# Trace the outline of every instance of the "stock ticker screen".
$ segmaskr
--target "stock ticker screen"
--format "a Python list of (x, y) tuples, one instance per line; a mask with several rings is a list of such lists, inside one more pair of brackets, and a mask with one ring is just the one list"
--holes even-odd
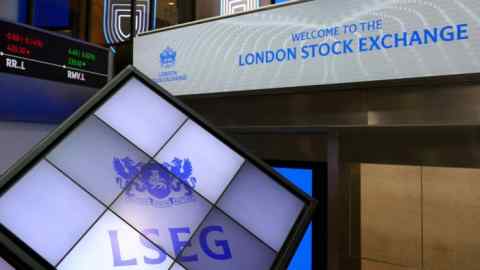
[(16, 121), (50, 123), (58, 123), (62, 121), (99, 89), (105, 85), (108, 80), (108, 67), (109, 51), (104, 48), (41, 30), (28, 26), (0, 20), (0, 85), (2, 85), (2, 97), (0, 101), (0, 121)]
[(122, 84), (117, 85), (97, 103), (88, 103), (91, 108), (76, 119), (67, 130), (53, 132), (59, 136), (48, 143), (45, 150), (21, 169), (22, 173), (6, 178), (11, 183), (3, 186), (0, 198), (0, 222), (3, 229), (13, 234), (50, 265), (62, 270), (99, 269), (105, 270), (166, 269), (202, 269), (257, 270), (270, 269), (289, 244), (290, 237), (298, 228), (300, 222), (308, 223), (312, 200), (309, 196), (286, 184), (279, 178), (233, 147), (187, 110), (155, 91), (143, 81), (131, 76)]

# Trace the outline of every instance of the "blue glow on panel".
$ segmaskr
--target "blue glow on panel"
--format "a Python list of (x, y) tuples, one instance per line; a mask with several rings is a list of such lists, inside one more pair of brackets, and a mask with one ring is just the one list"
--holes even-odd
[(282, 3), (290, 1), (288, 0), (274, 0), (274, 4)]
[(27, 23), (28, 5), (28, 0), (19, 0), (18, 3), (18, 22), (21, 23)]
[[(312, 225), (311, 223), (298, 249), (289, 266), (288, 270), (303, 270), (312, 269)], [(288, 168), (280, 168), (278, 167), (273, 169), (289, 180), (302, 190), (312, 196), (313, 184), (313, 174), (312, 170), (308, 169)]]
[(69, 16), (70, 14), (69, 1), (61, 0), (36, 0), (34, 6), (33, 26), (42, 27), (63, 28), (69, 26)]

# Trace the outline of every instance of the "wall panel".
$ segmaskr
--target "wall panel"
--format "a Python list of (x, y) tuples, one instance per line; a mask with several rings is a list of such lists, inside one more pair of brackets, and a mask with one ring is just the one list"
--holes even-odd
[(398, 166), (367, 164), (362, 164), (361, 169), (361, 256), (398, 265), (417, 267), (421, 265), (421, 213), (420, 209), (421, 187), (420, 183), (421, 171), (420, 166)]
[(362, 270), (417, 270), (417, 268), (414, 268), (399, 266), (386, 263), (378, 262), (367, 260), (362, 260), (362, 265), (361, 263)]
[(446, 270), (455, 269), (468, 270), (479, 269), (480, 261), (480, 235), (477, 230), (480, 226), (480, 169), (472, 169), (437, 167), (424, 167), (423, 171), (424, 209), (424, 265), (426, 270)]

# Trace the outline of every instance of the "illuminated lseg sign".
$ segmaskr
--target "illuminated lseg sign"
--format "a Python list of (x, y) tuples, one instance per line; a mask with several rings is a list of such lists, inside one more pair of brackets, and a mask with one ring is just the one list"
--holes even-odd
[(26, 159), (16, 165), (2, 180), (0, 203), (1, 232), (26, 251), (23, 257), (33, 258), (32, 263), (64, 270), (89, 269), (201, 269), (257, 270), (284, 268), (303, 234), (312, 214), (314, 203), (311, 198), (292, 186), (261, 163), (238, 148), (133, 68), (129, 68), (100, 92), (57, 130)]

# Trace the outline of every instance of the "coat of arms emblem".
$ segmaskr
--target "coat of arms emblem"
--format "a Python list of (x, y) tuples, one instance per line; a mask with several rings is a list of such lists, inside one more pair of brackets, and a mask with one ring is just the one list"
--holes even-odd
[(174, 158), (171, 163), (165, 162), (161, 164), (154, 162), (149, 163), (137, 162), (128, 157), (123, 158), (113, 158), (113, 167), (117, 174), (116, 182), (124, 191), (127, 199), (144, 204), (148, 204), (158, 207), (167, 207), (191, 202), (195, 200), (193, 190), (197, 183), (196, 178), (192, 176), (193, 170), (192, 165), (189, 159), (184, 159)]

